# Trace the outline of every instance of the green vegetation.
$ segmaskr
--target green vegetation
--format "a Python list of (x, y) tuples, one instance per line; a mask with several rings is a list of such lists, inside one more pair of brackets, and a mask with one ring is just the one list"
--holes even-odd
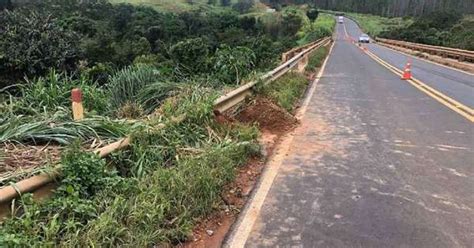
[(410, 25), (414, 21), (410, 18), (390, 18), (379, 16), (367, 14), (351, 13), (344, 13), (349, 17), (353, 19), (360, 25), (362, 30), (368, 34), (372, 36), (377, 36), (381, 33), (385, 31)]
[(298, 44), (302, 45), (310, 42), (322, 37), (329, 36), (334, 32), (334, 28), (336, 23), (334, 18), (332, 15), (325, 13), (320, 13), (315, 21), (309, 23), (302, 28), (299, 34), (300, 39), (298, 40)]
[(328, 54), (329, 52), (329, 47), (323, 46), (312, 53), (310, 54), (308, 64), (306, 68), (306, 71), (315, 72), (317, 68), (321, 67), (323, 62)]
[[(280, 106), (288, 111), (292, 111), (306, 89), (308, 84), (308, 80), (305, 75), (295, 72), (290, 72), (283, 76), (277, 80), (267, 85), (262, 88), (262, 94), (267, 96)], [(310, 54), (308, 63), (305, 69), (308, 72), (315, 72), (322, 64), (329, 52), (329, 47), (323, 46), (318, 49)]]
[(396, 1), (384, 0), (307, 0), (261, 0), (261, 2), (276, 7), (288, 5), (306, 4), (323, 9), (347, 12), (351, 12), (364, 13), (389, 17), (414, 16), (422, 16), (436, 11), (443, 10), (451, 12), (457, 12), (463, 14), (474, 13), (474, 6), (470, 0), (415, 0), (398, 0)]
[(253, 127), (236, 126), (231, 128), (217, 124), (213, 118), (213, 101), (216, 95), (213, 91), (191, 87), (181, 93), (179, 97), (169, 99), (160, 110), (161, 114), (147, 122), (148, 126), (133, 133), (131, 148), (114, 155), (110, 164), (90, 153), (79, 152), (77, 147), (63, 154), (61, 161), (62, 176), (58, 183), (59, 187), (52, 198), (41, 203), (33, 202), (30, 195), (23, 195), (21, 200), (13, 209), (16, 215), (3, 223), (0, 232), (0, 246), (63, 246), (67, 247), (98, 246), (142, 246), (172, 244), (185, 240), (191, 232), (194, 223), (213, 211), (221, 202), (220, 194), (222, 187), (232, 179), (238, 166), (244, 164), (249, 156), (259, 151), (255, 141), (258, 131)]
[(263, 94), (267, 96), (279, 105), (288, 111), (292, 111), (294, 109), (295, 105), (301, 96), (304, 92), (308, 84), (308, 80), (303, 74), (292, 72), (288, 73), (277, 80), (269, 84), (263, 88)]
[(406, 26), (389, 30), (380, 34), (383, 37), (432, 45), (449, 46), (463, 49), (474, 50), (474, 18), (471, 16), (463, 16), (455, 12), (434, 12), (423, 16), (417, 17), (411, 25)]
[(79, 122), (70, 121), (69, 113), (57, 111), (54, 116), (49, 116), (42, 118), (39, 116), (12, 116), (8, 118), (0, 118), (0, 143), (7, 142), (31, 143), (36, 144), (45, 144), (52, 142), (63, 145), (68, 145), (77, 140), (81, 140), (87, 142), (97, 139), (107, 141), (120, 138), (127, 134), (132, 129), (132, 125), (125, 122), (112, 120), (106, 117), (95, 116), (87, 118)]
[(192, 1), (182, 0), (111, 0), (112, 3), (128, 3), (138, 5), (149, 6), (159, 11), (165, 11), (180, 12), (189, 11), (197, 9), (201, 7), (210, 7), (205, 4), (208, 2), (203, 0), (199, 1)]
[[(103, 126), (112, 125), (107, 119), (94, 117), (100, 115), (115, 118), (138, 119), (154, 112), (164, 100), (175, 95), (188, 85), (209, 86), (216, 89), (238, 85), (244, 80), (275, 66), (282, 52), (297, 45), (296, 33), (308, 19), (300, 10), (289, 9), (281, 13), (265, 15), (271, 19), (242, 16), (229, 9), (192, 11), (180, 13), (164, 13), (148, 7), (125, 4), (112, 4), (107, 1), (73, 1), (50, 0), (30, 3), (7, 10), (0, 11), (0, 21), (5, 24), (0, 35), (0, 111), (4, 133), (2, 141), (17, 141), (46, 143), (50, 141), (69, 144), (74, 137), (84, 142), (90, 141), (93, 137), (107, 140), (122, 132), (102, 132), (96, 129), (101, 126), (98, 122), (104, 120)], [(80, 128), (72, 122), (70, 110), (70, 91), (76, 87), (82, 89), (86, 117), (95, 121), (82, 122)], [(23, 37), (32, 37), (25, 41)], [(52, 135), (57, 131), (59, 136)]]
[[(297, 45), (300, 30), (306, 25), (311, 35), (303, 34), (306, 43), (326, 34), (332, 25), (323, 14), (311, 23), (303, 10), (286, 8), (280, 13), (257, 15), (239, 15), (250, 10), (247, 1), (208, 1), (212, 4), (226, 7), (191, 8), (187, 11), (170, 13), (160, 5), (150, 7), (104, 1), (46, 0), (0, 11), (0, 142), (18, 142), (27, 144), (51, 144), (69, 146), (58, 164), (48, 164), (46, 168), (60, 168), (61, 172), (53, 197), (42, 202), (34, 202), (30, 194), (23, 195), (12, 206), (12, 216), (0, 224), (0, 247), (73, 247), (96, 246), (128, 247), (167, 246), (180, 243), (188, 238), (195, 223), (204, 218), (222, 204), (221, 191), (233, 178), (238, 167), (246, 163), (249, 157), (259, 154), (258, 130), (253, 126), (219, 124), (214, 120), (213, 103), (223, 88), (236, 86), (277, 65), (281, 53)], [(290, 110), (304, 90), (308, 80), (296, 75), (291, 75), (273, 83), (267, 93), (284, 107)], [(85, 150), (93, 144), (110, 142), (126, 135), (131, 136), (131, 144), (127, 149), (114, 153), (105, 160)], [(70, 91), (76, 87), (82, 89), (85, 112), (85, 120), (72, 121)], [(183, 1), (178, 4), (195, 5)]]

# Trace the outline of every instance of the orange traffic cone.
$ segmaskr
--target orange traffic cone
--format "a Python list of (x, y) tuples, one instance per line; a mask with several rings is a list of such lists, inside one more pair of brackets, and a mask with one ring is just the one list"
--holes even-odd
[(411, 65), (408, 63), (404, 70), (403, 77), (402, 75), (402, 80), (411, 80), (412, 75), (411, 74)]

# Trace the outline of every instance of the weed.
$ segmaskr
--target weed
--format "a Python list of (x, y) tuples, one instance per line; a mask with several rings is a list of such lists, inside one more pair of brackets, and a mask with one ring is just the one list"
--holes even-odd
[(116, 111), (123, 107), (125, 104), (135, 103), (133, 104), (139, 105), (140, 103), (136, 100), (141, 90), (155, 82), (159, 80), (159, 74), (153, 67), (144, 65), (140, 65), (138, 66), (131, 66), (123, 69), (119, 71), (109, 79), (109, 86), (108, 84), (110, 102), (112, 107), (113, 111)]
[(64, 155), (61, 160), (63, 176), (59, 182), (59, 187), (53, 198), (43, 203), (32, 203), (30, 196), (23, 196), (20, 207), (15, 208), (16, 216), (3, 223), (0, 230), (0, 246), (55, 246), (72, 247), (95, 246), (144, 246), (175, 244), (187, 239), (196, 221), (212, 212), (221, 202), (221, 191), (224, 185), (234, 178), (235, 168), (245, 163), (248, 157), (259, 152), (259, 146), (254, 143), (258, 133), (256, 128), (237, 125), (218, 125), (213, 119), (213, 103), (217, 95), (213, 90), (195, 87), (182, 88), (181, 94), (166, 100), (145, 126), (133, 132), (131, 148), (111, 157), (111, 165), (115, 165), (116, 172), (107, 170), (105, 160), (101, 160), (95, 155), (74, 150)]
[(236, 166), (244, 164), (251, 151), (249, 142), (241, 143), (226, 142), (210, 147), (198, 156), (185, 156), (172, 168), (159, 168), (139, 182), (133, 193), (129, 195), (113, 195), (114, 200), (110, 207), (95, 220), (89, 223), (79, 235), (73, 235), (66, 245), (73, 247), (89, 245), (144, 247), (154, 245), (173, 244), (186, 239), (189, 235), (195, 222), (213, 211), (221, 200), (220, 195), (222, 187), (233, 179)]
[(45, 112), (54, 112), (58, 110), (58, 108), (66, 108), (68, 109), (71, 103), (70, 96), (72, 88), (80, 88), (83, 93), (83, 102), (86, 109), (98, 113), (104, 113), (107, 109), (107, 99), (103, 90), (94, 84), (92, 84), (83, 78), (79, 79), (73, 79), (73, 77), (65, 73), (58, 73), (51, 69), (47, 76), (31, 80), (27, 80), (26, 84), (20, 87), (21, 94), (21, 98), (17, 99), (23, 106), (25, 112), (29, 109), (34, 109)]
[(325, 46), (319, 48), (318, 49), (310, 54), (308, 63), (306, 67), (306, 71), (315, 72), (317, 68), (321, 67), (323, 62), (325, 59), (329, 51), (329, 48)]
[(277, 80), (264, 87), (263, 94), (269, 97), (273, 100), (280, 106), (288, 111), (292, 111), (296, 103), (301, 96), (304, 92), (308, 84), (308, 81), (304, 75), (295, 72), (291, 72), (286, 74)]
[(120, 178), (113, 172), (107, 171), (105, 161), (101, 159), (95, 154), (81, 152), (77, 146), (76, 146), (64, 154), (61, 160), (62, 168), (62, 177), (59, 182), (60, 186), (56, 190), (52, 199), (42, 203), (34, 202), (31, 194), (23, 195), (20, 199), (19, 205), (14, 205), (13, 210), (13, 217), (5, 220), (0, 231), (0, 247), (37, 247), (54, 246), (59, 243), (65, 234), (71, 233), (75, 233), (79, 230), (92, 219), (97, 217), (96, 204), (93, 199), (95, 194), (104, 190), (116, 187), (120, 182)]

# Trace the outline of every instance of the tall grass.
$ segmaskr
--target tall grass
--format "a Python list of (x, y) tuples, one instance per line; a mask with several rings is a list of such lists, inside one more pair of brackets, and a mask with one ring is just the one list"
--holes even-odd
[[(158, 71), (153, 67), (145, 65), (138, 65), (127, 67), (117, 72), (110, 78), (108, 87), (110, 103), (115, 114), (124, 112), (122, 108), (133, 106), (133, 107), (125, 109), (129, 112), (134, 111), (148, 113), (152, 112), (156, 107), (160, 105), (161, 101), (168, 97), (177, 86), (177, 84), (163, 79)], [(140, 114), (128, 113), (123, 113), (131, 115), (129, 117), (138, 117)]]
[(116, 247), (134, 247), (167, 246), (184, 241), (190, 235), (195, 222), (209, 214), (221, 204), (221, 192), (224, 185), (233, 179), (237, 167), (245, 163), (249, 156), (259, 151), (255, 141), (258, 134), (255, 127), (218, 125), (213, 119), (213, 101), (217, 96), (213, 91), (196, 87), (184, 88), (180, 95), (168, 99), (150, 119), (148, 125), (133, 133), (131, 148), (112, 157), (112, 164), (116, 170), (107, 169), (105, 161), (98, 159), (95, 155), (74, 151), (66, 154), (61, 161), (64, 172), (58, 190), (53, 198), (42, 203), (34, 203), (28, 195), (22, 197), (20, 204), (13, 208), (19, 216), (8, 219), (0, 227), (0, 246), (40, 246), (84, 247), (93, 246)]
[(58, 73), (54, 70), (50, 70), (47, 76), (31, 80), (27, 79), (25, 84), (20, 86), (21, 96), (15, 100), (22, 104), (22, 110), (25, 112), (31, 112), (31, 109), (35, 109), (39, 112), (54, 112), (59, 108), (68, 108), (71, 104), (71, 90), (74, 88), (80, 88), (83, 93), (83, 103), (86, 110), (93, 111), (97, 113), (102, 113), (107, 110), (107, 99), (104, 90), (92, 82), (90, 82), (83, 78), (76, 79), (71, 75), (64, 73)]
[(321, 67), (323, 62), (325, 59), (329, 51), (329, 47), (323, 46), (310, 54), (308, 63), (306, 67), (306, 71), (315, 72), (317, 68)]
[(300, 98), (304, 92), (308, 84), (307, 78), (303, 75), (295, 72), (290, 72), (292, 73), (288, 73), (277, 80), (264, 87), (263, 94), (269, 97), (273, 100), (280, 106), (289, 111), (293, 110), (297, 102)]
[(42, 118), (38, 116), (12, 116), (9, 118), (0, 118), (0, 143), (7, 142), (14, 142), (27, 143), (42, 144), (50, 142), (54, 142), (63, 145), (68, 145), (77, 140), (84, 142), (89, 141), (93, 139), (97, 139), (105, 141), (122, 137), (128, 133), (133, 126), (123, 121), (113, 121), (106, 117), (100, 117), (98, 116), (86, 118), (80, 122), (72, 121), (68, 116), (68, 112), (57, 112), (54, 116)]

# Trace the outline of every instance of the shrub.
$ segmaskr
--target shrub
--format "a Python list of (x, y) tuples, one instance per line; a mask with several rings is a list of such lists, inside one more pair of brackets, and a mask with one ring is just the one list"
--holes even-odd
[(294, 36), (301, 28), (304, 24), (304, 18), (301, 13), (297, 8), (292, 7), (288, 7), (283, 11), (282, 18), (282, 26), (281, 35), (286, 36)]
[(240, 47), (232, 48), (228, 46), (224, 45), (217, 50), (214, 58), (213, 59), (214, 68), (216, 77), (221, 80), (225, 84), (239, 84), (242, 79), (250, 74), (255, 64), (256, 57), (252, 50), (246, 47)]
[(107, 64), (101, 63), (97, 63), (97, 64), (91, 67), (82, 68), (81, 75), (86, 78), (92, 82), (96, 82), (100, 85), (105, 85), (108, 81), (109, 78), (113, 73), (114, 72), (112, 64), (108, 63)]
[(207, 64), (209, 53), (209, 46), (207, 42), (202, 38), (196, 38), (192, 39), (189, 39), (179, 42), (171, 47), (170, 51), (170, 55), (173, 60), (181, 67), (186, 71), (190, 73), (199, 73), (205, 71), (207, 68)]
[(309, 9), (306, 13), (307, 17), (313, 22), (318, 18), (319, 13), (317, 9), (313, 8)]
[(288, 111), (292, 111), (295, 105), (300, 98), (304, 92), (308, 84), (308, 81), (304, 75), (297, 73), (287, 73), (287, 74), (275, 81), (271, 83), (268, 87), (264, 87), (263, 91), (264, 95), (267, 95), (279, 105)]
[(311, 53), (310, 55), (308, 63), (305, 70), (313, 72), (318, 68), (322, 66), (322, 64), (326, 57), (329, 51), (329, 48), (324, 46)]
[(0, 12), (0, 23), (2, 23), (0, 30), (0, 69), (5, 73), (6, 71), (11, 72), (25, 73), (29, 75), (40, 74), (44, 73), (52, 67), (64, 70), (72, 70), (76, 68), (76, 63), (81, 56), (79, 45), (79, 38), (74, 32), (63, 29), (57, 24), (57, 20), (49, 14), (41, 13), (35, 10), (26, 9), (12, 11), (6, 10)]
[(233, 5), (233, 9), (234, 9), (240, 13), (243, 14), (249, 12), (250, 10), (255, 4), (254, 0), (238, 0), (238, 2)]

